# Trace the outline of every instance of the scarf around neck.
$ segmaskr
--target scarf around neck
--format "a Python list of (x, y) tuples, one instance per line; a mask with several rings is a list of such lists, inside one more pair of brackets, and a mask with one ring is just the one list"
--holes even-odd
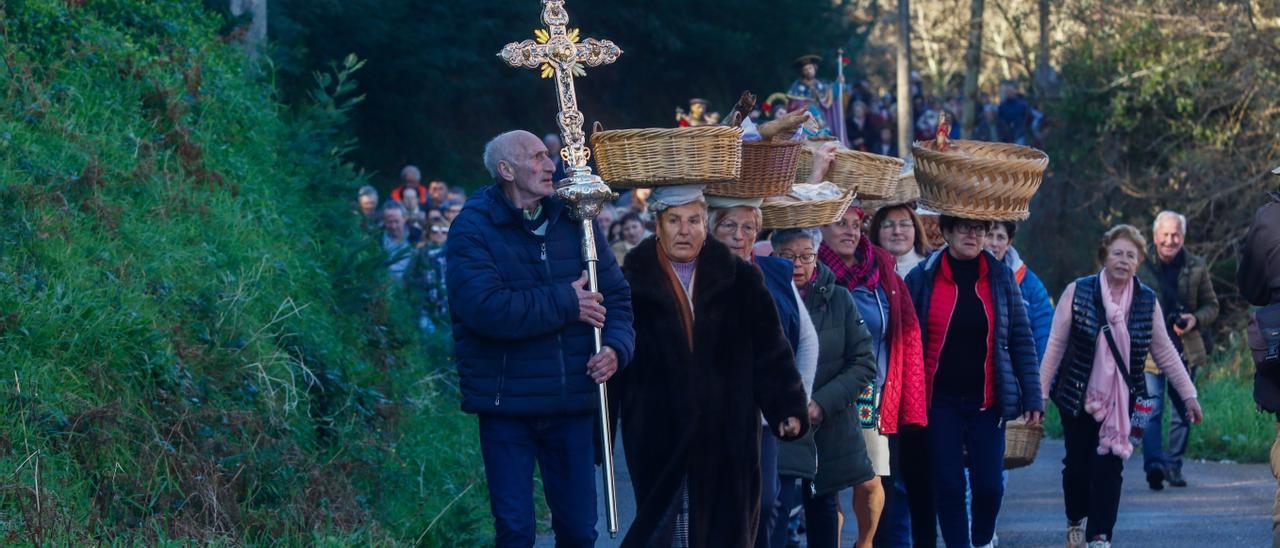
[(857, 261), (853, 266), (847, 266), (837, 253), (824, 242), (819, 247), (819, 257), (825, 265), (832, 270), (836, 277), (837, 284), (845, 287), (851, 291), (859, 287), (865, 287), (873, 290), (878, 286), (880, 274), (876, 256), (871, 249), (871, 244), (867, 236), (863, 235), (859, 241), (854, 254)]
[[(1114, 454), (1122, 459), (1127, 459), (1134, 449), (1130, 440), (1129, 390), (1125, 378), (1128, 368), (1127, 364), (1116, 362), (1105, 335), (1100, 333), (1097, 338), (1093, 363), (1086, 394), (1085, 411), (1100, 423), (1098, 455)], [(1130, 355), (1130, 336), (1127, 325), (1127, 316), (1132, 303), (1134, 283), (1126, 284), (1117, 300), (1112, 294), (1109, 280), (1104, 271), (1099, 273), (1100, 291), (1106, 321), (1109, 326), (1118, 351), (1122, 357)]]
[(668, 287), (676, 302), (680, 323), (686, 335), (686, 340), (689, 350), (693, 351), (693, 319), (692, 292), (696, 275), (696, 257), (695, 261), (694, 273), (689, 283), (689, 290), (686, 290), (673, 265), (659, 241), (655, 247), (659, 263), (666, 276)]

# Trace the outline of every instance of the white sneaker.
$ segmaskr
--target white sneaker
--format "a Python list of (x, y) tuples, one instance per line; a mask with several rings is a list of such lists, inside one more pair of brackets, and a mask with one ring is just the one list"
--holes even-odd
[(1111, 548), (1111, 542), (1107, 540), (1095, 540), (1088, 543), (1088, 548)]
[(1079, 521), (1081, 522), (1073, 523), (1069, 522), (1067, 530), (1067, 548), (1086, 548), (1084, 520)]

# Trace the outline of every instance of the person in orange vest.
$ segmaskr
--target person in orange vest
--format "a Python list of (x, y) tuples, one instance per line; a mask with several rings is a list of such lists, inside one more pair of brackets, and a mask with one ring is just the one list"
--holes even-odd
[(418, 167), (411, 165), (406, 165), (401, 170), (399, 179), (401, 184), (391, 191), (391, 199), (402, 203), (402, 193), (407, 188), (412, 188), (416, 190), (418, 197), (419, 206), (426, 210), (427, 206), (429, 193), (426, 188), (421, 184), (421, 173)]
[(994, 223), (991, 231), (987, 233), (985, 246), (996, 258), (1003, 262), (1013, 270), (1015, 282), (1019, 285), (1026, 308), (1036, 346), (1038, 357), (1043, 357), (1051, 329), (1054, 312), (1054, 306), (1046, 289), (1042, 282), (1027, 266), (1013, 246), (1017, 225), (1013, 222), (1002, 221)]

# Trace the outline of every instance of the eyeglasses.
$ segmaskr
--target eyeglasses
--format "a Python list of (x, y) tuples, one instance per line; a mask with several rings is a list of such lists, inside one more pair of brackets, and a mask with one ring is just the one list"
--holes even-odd
[(954, 228), (957, 233), (967, 235), (984, 236), (988, 231), (988, 227), (984, 225), (971, 223), (957, 223)]
[(880, 224), (880, 228), (884, 230), (891, 230), (896, 228), (902, 231), (905, 231), (914, 229), (914, 223), (909, 219), (905, 219), (894, 222), (896, 221), (886, 219)]
[(817, 255), (813, 253), (806, 253), (798, 255), (787, 252), (777, 253), (778, 257), (792, 261), (793, 263), (802, 264), (812, 264), (816, 261)]
[(431, 233), (436, 234), (446, 234), (450, 231), (448, 227), (438, 226), (432, 226), (430, 229)]
[(732, 221), (726, 221), (719, 223), (716, 227), (717, 232), (722, 230), (732, 234), (737, 233), (741, 230), (745, 231), (750, 235), (756, 234), (758, 229), (754, 224), (745, 224), (739, 225)]
[(1138, 258), (1138, 254), (1135, 252), (1129, 251), (1122, 249), (1115, 249), (1110, 252), (1110, 256), (1117, 259), (1126, 259), (1132, 261), (1136, 261)]

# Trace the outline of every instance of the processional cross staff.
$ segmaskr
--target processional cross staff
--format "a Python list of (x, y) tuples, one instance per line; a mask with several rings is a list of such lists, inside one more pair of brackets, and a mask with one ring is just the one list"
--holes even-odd
[[(617, 196), (587, 164), (590, 155), (583, 132), (584, 116), (578, 109), (574, 84), (574, 76), (585, 76), (584, 65), (593, 67), (614, 63), (623, 51), (610, 41), (591, 38), (579, 42), (579, 29), (567, 29), (569, 17), (562, 0), (542, 0), (543, 8), (541, 19), (547, 28), (534, 30), (536, 39), (507, 44), (498, 55), (512, 67), (539, 68), (543, 78), (554, 78), (559, 104), (557, 119), (564, 145), (561, 151), (568, 177), (557, 183), (556, 194), (570, 204), (574, 217), (580, 221), (582, 232), (582, 252), (588, 273), (588, 287), (591, 292), (598, 291), (597, 266), (598, 261), (593, 222), (605, 202), (613, 200)], [(619, 530), (607, 388), (606, 384), (598, 384), (598, 398), (607, 520), (610, 536), (615, 538)], [(602, 329), (597, 327), (594, 331), (594, 353), (602, 351)]]

